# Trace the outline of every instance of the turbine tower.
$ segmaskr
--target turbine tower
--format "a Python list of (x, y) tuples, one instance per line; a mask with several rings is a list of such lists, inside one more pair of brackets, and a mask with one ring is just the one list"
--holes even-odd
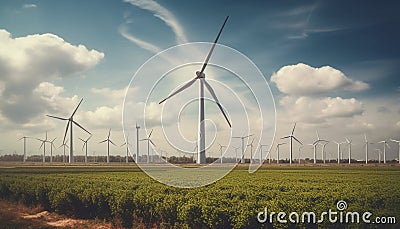
[(137, 146), (137, 150), (136, 154), (135, 163), (138, 163), (139, 161), (139, 132), (140, 126), (137, 125), (137, 122), (136, 124), (136, 134)]
[(301, 164), (301, 157), (300, 156), (301, 150), (303, 147), (303, 145), (301, 145), (300, 147), (299, 145), (298, 152), (298, 164)]
[(246, 145), (249, 146), (250, 146), (250, 163), (254, 162), (253, 161), (253, 147), (254, 137), (250, 144)]
[(279, 164), (279, 158), (280, 154), (279, 150), (279, 146), (282, 145), (287, 144), (285, 143), (278, 143), (276, 148), (277, 150), (277, 164)]
[(386, 145), (389, 149), (390, 147), (388, 143), (388, 140), (384, 140), (376, 143), (383, 143), (383, 163), (386, 164)]
[(380, 164), (381, 160), (381, 155), (382, 151), (379, 149), (375, 149), (378, 153), (378, 164)]
[(150, 138), (152, 134), (153, 130), (151, 130), (151, 131), (147, 138), (142, 139), (139, 141), (147, 141), (147, 163), (151, 162), (150, 161), (149, 148), (150, 147), (149, 143), (150, 143), (154, 146), (156, 146), (152, 140)]
[(223, 145), (221, 145), (219, 142), (218, 144), (220, 148), (220, 158), (221, 156), (220, 161), (221, 165), (223, 162), (223, 158), (222, 160), (223, 156), (223, 148), (227, 146)]
[(66, 160), (64, 159), (66, 159), (65, 148), (69, 148), (67, 144), (65, 143), (67, 142), (63, 142), (62, 145), (61, 144), (58, 148), (64, 147), (63, 148), (63, 162), (64, 164)]
[(340, 149), (340, 145), (345, 143), (347, 142), (339, 142), (341, 143), (334, 141), (333, 141), (336, 145), (337, 143), (337, 163), (340, 164), (341, 157), (340, 156), (340, 151), (341, 153)]
[(345, 138), (347, 143), (349, 147), (348, 149), (349, 151), (348, 150), (349, 155), (348, 164), (351, 164), (351, 150), (352, 140), (350, 140), (347, 138)]
[(196, 77), (174, 92), (164, 99), (159, 102), (159, 105), (165, 101), (175, 95), (183, 91), (191, 86), (195, 81), (199, 80), (200, 83), (199, 90), (200, 97), (199, 98), (199, 130), (199, 151), (197, 163), (199, 164), (203, 164), (206, 162), (205, 143), (205, 117), (204, 106), (205, 108), (204, 99), (204, 86), (205, 86), (214, 99), (229, 125), (231, 128), (231, 124), (222, 107), (214, 91), (205, 79), (205, 74), (204, 72), (207, 65), (217, 42), (226, 23), (229, 17), (227, 16), (208, 54), (200, 71), (196, 71)]
[(370, 144), (374, 144), (369, 142), (368, 142), (366, 134), (364, 134), (365, 140), (365, 163), (368, 164), (368, 145)]
[(90, 136), (85, 140), (81, 138), (78, 138), (83, 142), (82, 151), (85, 147), (85, 163), (86, 163), (88, 162), (87, 157), (87, 152), (88, 154), (87, 150), (88, 144), (89, 139), (93, 136)]
[(115, 146), (117, 145), (111, 141), (113, 140), (110, 140), (110, 137), (111, 129), (110, 127), (107, 139), (103, 140), (104, 141), (99, 142), (99, 144), (102, 143), (107, 142), (107, 163), (111, 162), (109, 161), (110, 157), (109, 159), (110, 155), (110, 143), (111, 143)]
[(240, 137), (231, 137), (234, 138), (238, 138), (242, 140), (242, 153), (240, 163), (244, 164), (242, 163), (246, 162), (244, 160), (244, 139), (248, 138), (249, 137), (254, 135), (253, 134), (249, 135)]
[(263, 164), (263, 159), (262, 155), (263, 151), (262, 150), (264, 146), (269, 146), (267, 145), (260, 144), (260, 164)]
[(238, 159), (237, 150), (241, 148), (242, 147), (235, 147), (234, 150), (235, 148), (235, 153), (236, 157), (235, 155), (235, 161), (238, 162)]
[(70, 128), (70, 148), (69, 163), (73, 163), (74, 162), (73, 151), (73, 124), (77, 125), (79, 127), (86, 132), (91, 135), (91, 133), (83, 127), (80, 124), (73, 120), (73, 118), (76, 112), (83, 100), (83, 97), (69, 118), (64, 118), (50, 115), (46, 115), (49, 117), (61, 120), (68, 121), (67, 124), (64, 136), (63, 142), (65, 142), (66, 136), (67, 136), (68, 128)]
[(27, 138), (31, 138), (33, 137), (24, 136), (19, 139), (20, 140), (24, 139), (23, 140), (23, 146), (24, 150), (23, 161), (25, 163), (27, 158), (26, 153), (26, 140)]
[(400, 165), (400, 140), (398, 140), (390, 139), (390, 141), (398, 143), (399, 148), (398, 151), (399, 149), (398, 154), (398, 161)]
[[(314, 159), (314, 163), (315, 165), (317, 160), (316, 158), (316, 154), (317, 148), (316, 150), (317, 145), (321, 142), (329, 142), (326, 140), (320, 139), (318, 131), (316, 130), (317, 140), (313, 143), (312, 144), (313, 148), (314, 146), (314, 156), (313, 154)], [(323, 155), (323, 152), (322, 153)]]
[(280, 138), (283, 139), (289, 138), (290, 140), (289, 142), (290, 146), (290, 150), (289, 163), (292, 164), (293, 156), (293, 139), (294, 139), (299, 143), (302, 145), (301, 141), (300, 141), (294, 136), (295, 126), (296, 128), (296, 123), (295, 123), (291, 133), (290, 135)]
[(327, 142), (323, 143), (322, 152), (322, 158), (324, 165), (325, 163), (325, 149), (326, 145), (330, 142), (326, 141)]

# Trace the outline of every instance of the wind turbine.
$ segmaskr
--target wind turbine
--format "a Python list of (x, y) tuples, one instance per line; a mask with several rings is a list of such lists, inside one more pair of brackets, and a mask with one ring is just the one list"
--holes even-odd
[(159, 102), (159, 104), (190, 87), (195, 81), (200, 80), (200, 88), (199, 95), (200, 93), (199, 102), (199, 134), (199, 151), (197, 163), (199, 164), (203, 164), (206, 162), (205, 143), (205, 117), (204, 106), (205, 108), (204, 99), (204, 86), (205, 86), (214, 99), (229, 125), (231, 128), (231, 124), (222, 107), (214, 91), (205, 79), (205, 74), (204, 72), (207, 65), (217, 42), (226, 23), (229, 17), (227, 16), (208, 54), (200, 71), (196, 71), (196, 77), (174, 92), (164, 99)]
[(73, 120), (73, 117), (75, 114), (80, 105), (83, 100), (83, 97), (69, 118), (63, 118), (55, 116), (50, 115), (46, 115), (49, 117), (61, 120), (68, 121), (67, 124), (64, 136), (63, 142), (65, 142), (66, 136), (67, 136), (68, 128), (70, 128), (70, 148), (69, 163), (73, 163), (74, 162), (73, 151), (73, 124), (77, 125), (79, 127), (86, 132), (91, 135), (91, 133), (83, 127), (80, 124)]
[(61, 144), (58, 148), (64, 147), (63, 148), (63, 163), (65, 163), (66, 156), (65, 152), (65, 148), (68, 148), (68, 146), (65, 141), (64, 143), (63, 141), (62, 146)]
[(236, 157), (235, 155), (236, 159), (235, 157), (236, 160), (234, 161), (238, 162), (237, 150), (241, 148), (242, 147), (235, 147), (234, 150), (235, 148), (235, 153)]
[(390, 147), (388, 143), (388, 140), (384, 140), (376, 143), (383, 143), (383, 163), (386, 164), (386, 145), (389, 149)]
[(39, 149), (43, 147), (43, 156), (42, 161), (44, 164), (45, 160), (46, 144), (46, 142), (49, 142), (47, 138), (47, 130), (46, 132), (45, 139), (41, 139), (37, 138), (36, 139), (42, 142), (42, 143), (39, 148)]
[(337, 161), (338, 159), (337, 163), (340, 164), (341, 157), (340, 156), (341, 151), (340, 150), (340, 145), (345, 143), (347, 142), (339, 142), (341, 143), (334, 141), (333, 141), (336, 145), (337, 143)]
[(262, 150), (264, 146), (269, 146), (267, 145), (260, 144), (260, 164), (263, 164), (263, 160), (262, 153), (263, 151)]
[(242, 163), (246, 162), (244, 160), (244, 139), (248, 138), (249, 137), (254, 135), (253, 134), (249, 135), (240, 137), (231, 137), (234, 138), (240, 138), (242, 141), (242, 153), (240, 163), (244, 164)]
[(249, 146), (250, 146), (250, 163), (254, 162), (253, 161), (253, 147), (254, 137), (250, 144), (246, 145)]
[(279, 155), (280, 157), (279, 152), (279, 146), (282, 145), (287, 144), (285, 143), (278, 143), (276, 147), (277, 149), (277, 164), (279, 164)]
[(93, 136), (90, 136), (85, 140), (81, 138), (78, 138), (83, 142), (82, 151), (85, 147), (85, 163), (86, 163), (88, 162), (87, 157), (87, 151), (88, 143), (89, 139)]
[(348, 161), (349, 159), (348, 163), (351, 164), (351, 150), (352, 140), (350, 140), (347, 138), (345, 138), (347, 143), (348, 143), (349, 149), (348, 147), (349, 151), (348, 150), (349, 154), (349, 158)]
[(390, 141), (398, 143), (399, 148), (399, 152), (398, 153), (399, 155), (398, 160), (400, 165), (400, 140), (398, 140), (390, 139)]
[(111, 143), (115, 146), (117, 145), (111, 141), (113, 140), (110, 140), (110, 137), (111, 129), (110, 127), (107, 139), (103, 140), (104, 141), (99, 142), (99, 144), (102, 143), (107, 142), (107, 163), (111, 162), (109, 161), (110, 153), (110, 143)]
[(152, 140), (150, 138), (152, 134), (153, 130), (151, 130), (151, 131), (147, 138), (142, 139), (139, 141), (147, 141), (147, 163), (151, 162), (150, 161), (149, 150), (149, 145), (150, 147), (149, 143), (150, 143), (154, 146), (156, 146)]
[(365, 140), (365, 161), (366, 159), (365, 163), (368, 164), (368, 146), (369, 144), (373, 144), (374, 143), (370, 143), (368, 142), (366, 134), (364, 134)]
[(23, 162), (26, 162), (26, 140), (27, 138), (31, 138), (33, 137), (24, 136), (19, 139), (20, 140), (24, 139), (23, 140), (23, 145), (24, 149)]
[(54, 162), (53, 161), (53, 157), (52, 152), (53, 152), (53, 148), (55, 148), (54, 143), (54, 142), (56, 139), (55, 137), (53, 140), (49, 142), (50, 144), (50, 150), (51, 148), (50, 153), (50, 163)]
[(299, 145), (298, 152), (298, 161), (299, 159), (298, 164), (301, 164), (301, 157), (300, 156), (301, 150), (303, 147), (303, 145), (301, 145), (300, 147)]
[(293, 139), (294, 139), (299, 143), (302, 145), (302, 143), (294, 136), (295, 126), (296, 128), (296, 123), (295, 123), (291, 133), (290, 135), (280, 138), (283, 139), (289, 138), (291, 140), (289, 141), (290, 147), (290, 152), (289, 163), (292, 164), (293, 156)]
[(378, 151), (378, 164), (380, 164), (381, 160), (381, 155), (382, 151), (380, 149), (376, 149), (374, 150)]
[(316, 129), (317, 140), (313, 143), (312, 144), (314, 148), (314, 156), (313, 154), (314, 158), (314, 164), (316, 164), (316, 149), (317, 145), (321, 142), (329, 142), (326, 140), (320, 139), (318, 131)]
[(326, 141), (327, 142), (323, 143), (322, 152), (322, 158), (324, 165), (325, 163), (325, 149), (326, 145), (330, 142)]
[(222, 160), (223, 156), (223, 148), (227, 146), (223, 145), (222, 146), (219, 142), (218, 144), (220, 148), (220, 158), (221, 156), (220, 161), (221, 165), (223, 162)]
[(128, 139), (129, 137), (127, 134), (126, 142), (125, 143), (121, 145), (121, 147), (125, 145), (126, 145), (126, 163), (130, 162), (129, 161), (129, 148), (130, 144)]

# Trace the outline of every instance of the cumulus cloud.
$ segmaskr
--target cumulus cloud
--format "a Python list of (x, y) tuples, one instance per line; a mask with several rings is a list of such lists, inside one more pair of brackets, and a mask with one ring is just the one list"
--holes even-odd
[[(13, 38), (9, 32), (5, 30), (0, 30), (0, 73), (1, 77), (0, 90), (2, 96), (0, 100), (0, 108), (3, 116), (14, 123), (25, 124), (46, 111), (57, 111), (59, 108), (54, 107), (54, 99), (59, 99), (63, 89), (47, 82), (54, 79), (70, 76), (84, 71), (93, 67), (104, 57), (104, 53), (94, 50), (89, 50), (83, 45), (73, 45), (65, 41), (59, 36), (52, 34), (35, 34), (17, 38)], [(61, 103), (60, 106), (66, 105)]]
[(176, 37), (177, 43), (187, 43), (188, 39), (187, 39), (183, 28), (173, 14), (169, 10), (165, 8), (155, 1), (151, 0), (124, 0), (124, 1), (129, 3), (142, 9), (147, 10), (155, 14), (153, 15), (166, 23), (172, 30), (174, 33)]
[(271, 82), (275, 83), (278, 89), (285, 94), (296, 95), (311, 95), (327, 93), (335, 91), (361, 91), (369, 88), (369, 85), (360, 81), (355, 81), (349, 78), (339, 70), (336, 69), (329, 66), (324, 66), (319, 68), (315, 68), (305, 64), (300, 63), (295, 65), (288, 65), (283, 67), (271, 76)]
[(300, 120), (304, 122), (315, 123), (323, 122), (329, 119), (338, 118), (349, 118), (353, 117), (357, 115), (361, 115), (364, 111), (363, 104), (359, 101), (353, 98), (349, 99), (345, 99), (338, 97), (334, 98), (330, 97), (321, 98), (314, 98), (303, 96), (297, 98), (290, 96), (284, 96), (280, 101), (280, 105), (285, 111), (285, 115), (290, 115), (292, 119), (298, 121)]

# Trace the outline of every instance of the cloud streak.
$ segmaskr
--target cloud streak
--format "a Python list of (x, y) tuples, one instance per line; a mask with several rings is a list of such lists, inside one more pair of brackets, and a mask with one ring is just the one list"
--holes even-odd
[(154, 53), (157, 53), (161, 51), (161, 48), (158, 47), (148, 42), (142, 40), (134, 36), (129, 33), (128, 32), (125, 26), (120, 26), (119, 29), (120, 34), (125, 38), (130, 41), (134, 43), (138, 46), (144, 49)]

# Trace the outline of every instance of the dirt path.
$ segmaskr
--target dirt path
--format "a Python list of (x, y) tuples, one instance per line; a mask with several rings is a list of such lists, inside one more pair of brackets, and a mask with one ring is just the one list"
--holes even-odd
[(97, 220), (90, 220), (74, 219), (59, 215), (55, 213), (51, 213), (43, 210), (39, 207), (34, 208), (32, 207), (27, 207), (21, 204), (16, 203), (3, 200), (0, 200), (0, 228), (41, 228), (92, 228), (109, 229), (113, 228), (112, 224), (104, 222)]

